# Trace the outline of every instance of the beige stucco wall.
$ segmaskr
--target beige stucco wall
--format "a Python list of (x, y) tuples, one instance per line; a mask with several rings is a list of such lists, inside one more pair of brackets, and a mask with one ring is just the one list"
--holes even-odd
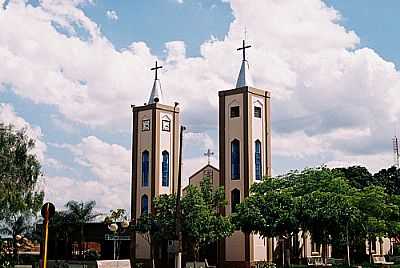
[[(226, 214), (230, 216), (232, 207), (231, 192), (237, 188), (240, 192), (240, 200), (244, 201), (246, 189), (244, 179), (248, 179), (248, 187), (255, 182), (255, 141), (260, 140), (262, 147), (261, 153), (262, 155), (262, 168), (263, 176), (270, 176), (270, 146), (265, 146), (270, 143), (269, 136), (269, 100), (265, 96), (265, 91), (249, 88), (247, 92), (240, 91), (236, 94), (228, 95), (224, 95), (225, 101), (224, 113), (225, 121), (225, 133), (224, 131), (225, 154), (224, 158), (225, 162), (225, 192), (228, 204), (225, 210)], [(225, 251), (226, 261), (244, 261), (245, 257), (244, 253), (245, 241), (245, 236), (236, 234), (226, 240), (226, 244)], [(250, 261), (267, 260), (267, 241), (253, 234), (250, 238)], [(235, 139), (240, 140), (240, 180), (231, 180), (231, 142)], [(240, 106), (240, 117), (230, 118), (230, 108), (234, 106)], [(261, 107), (261, 118), (254, 118), (254, 106)], [(245, 175), (245, 162), (244, 154), (247, 153), (248, 165), (248, 173)], [(247, 126), (244, 125), (244, 106), (247, 106)], [(245, 140), (244, 131), (247, 131), (247, 140)], [(247, 152), (243, 151), (247, 142)], [(247, 94), (247, 103), (244, 103), (246, 95)]]
[(251, 250), (253, 254), (252, 259), (254, 261), (266, 261), (267, 259), (267, 249), (266, 251), (267, 243), (267, 239), (265, 239), (261, 237), (258, 235), (253, 235), (250, 237), (252, 237), (251, 241), (252, 243)]
[(136, 257), (140, 259), (150, 259), (150, 246), (148, 242), (143, 236), (142, 234), (137, 234), (136, 237)]
[[(172, 180), (173, 174), (173, 161), (174, 154), (172, 146), (173, 146), (173, 128), (172, 130), (173, 124), (173, 112), (158, 111), (157, 115), (158, 117), (159, 137), (160, 135), (159, 144), (159, 150), (158, 154), (159, 164), (159, 169), (157, 175), (159, 179), (157, 184), (158, 192), (156, 189), (156, 194), (171, 194), (173, 191), (173, 184)], [(165, 149), (169, 154), (169, 187), (162, 187), (162, 159), (163, 158), (162, 153)], [(170, 132), (162, 131), (162, 120), (169, 120), (171, 129)]]
[[(378, 237), (375, 242), (375, 250), (372, 251), (372, 254), (382, 255), (386, 255), (390, 252), (391, 248), (390, 238), (382, 238), (382, 245), (380, 244), (379, 239)], [(369, 254), (369, 246), (368, 241), (365, 242), (366, 250), (366, 254)], [(382, 246), (382, 250), (381, 252), (381, 248)]]
[[(151, 178), (152, 158), (151, 160), (152, 152), (152, 123), (153, 125), (152, 118), (152, 110), (147, 110), (143, 111), (138, 111), (138, 140), (137, 161), (136, 165), (138, 177), (137, 178), (137, 182), (136, 211), (136, 218), (140, 217), (141, 211), (141, 198), (145, 193), (148, 197), (149, 201), (149, 209), (151, 206)], [(142, 154), (145, 150), (149, 151), (149, 183), (147, 187), (142, 187)], [(142, 120), (150, 120), (151, 124), (149, 131), (142, 131)]]
[(245, 235), (241, 232), (239, 231), (235, 231), (231, 237), (227, 238), (225, 243), (226, 247), (225, 254), (225, 259), (228, 261), (241, 261), (245, 260), (245, 246), (244, 248)]
[(189, 184), (191, 185), (200, 186), (200, 183), (203, 179), (205, 175), (210, 173), (208, 172), (212, 172), (212, 174), (211, 181), (214, 188), (215, 189), (219, 187), (219, 182), (220, 174), (219, 170), (209, 165), (206, 165), (206, 166), (202, 168), (189, 178)]
[[(138, 117), (137, 150), (134, 148), (137, 153), (137, 163), (133, 163), (136, 167), (137, 173), (136, 184), (137, 188), (136, 197), (136, 218), (139, 218), (141, 214), (141, 198), (145, 193), (148, 197), (149, 202), (148, 205), (149, 211), (152, 206), (152, 182), (154, 179), (154, 191), (153, 195), (157, 196), (161, 194), (171, 194), (176, 188), (178, 160), (177, 156), (179, 148), (179, 109), (177, 109), (174, 117), (174, 107), (157, 104), (147, 109), (137, 111)], [(146, 259), (150, 258), (150, 249), (146, 240), (138, 233), (137, 240), (136, 254), (138, 258)], [(169, 154), (169, 187), (162, 187), (162, 167), (162, 153), (165, 149)], [(149, 184), (145, 187), (142, 186), (142, 154), (145, 150), (149, 151)], [(170, 131), (162, 131), (162, 120), (170, 120)], [(146, 131), (142, 131), (142, 124), (143, 120), (150, 120), (150, 130)], [(155, 149), (155, 155), (153, 160), (152, 146), (154, 145)], [(154, 166), (154, 176), (152, 176), (152, 170)], [(155, 118), (153, 118), (153, 112), (155, 109)], [(153, 144), (153, 137), (156, 142)]]

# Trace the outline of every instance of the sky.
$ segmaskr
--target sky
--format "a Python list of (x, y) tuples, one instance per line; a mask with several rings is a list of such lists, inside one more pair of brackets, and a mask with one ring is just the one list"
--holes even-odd
[(185, 183), (190, 175), (208, 162), (203, 153), (210, 149), (215, 152), (212, 162), (218, 168), (218, 91), (233, 88), (240, 68), (241, 54), (236, 51), (244, 37), (252, 46), (247, 53), (255, 86), (270, 91), (272, 98), (272, 166), (274, 175), (306, 167), (364, 165), (372, 172), (393, 165), (391, 140), (399, 124), (400, 108), (400, 74), (397, 67), (400, 63), (397, 45), (400, 36), (398, 11), (400, 3), (394, 0), (387, 0), (383, 6), (380, 1), (344, 0), (66, 0), (0, 0), (0, 122), (10, 123), (19, 128), (25, 127), (29, 135), (37, 141), (35, 151), (43, 166), (44, 175), (39, 187), (45, 191), (45, 199), (61, 207), (69, 200), (96, 200), (98, 209), (104, 211), (120, 207), (129, 209), (130, 191), (131, 104), (140, 105), (148, 100), (154, 74), (149, 70), (157, 59), (164, 67), (159, 75), (167, 104), (180, 103), (183, 124), (188, 128), (184, 140), (183, 170)]

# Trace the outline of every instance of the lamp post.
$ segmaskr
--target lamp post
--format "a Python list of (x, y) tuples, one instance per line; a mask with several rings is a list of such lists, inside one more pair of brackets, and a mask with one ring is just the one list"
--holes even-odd
[[(121, 240), (120, 233), (118, 233), (118, 230), (121, 230), (120, 232), (123, 230), (127, 230), (127, 229), (130, 225), (129, 221), (125, 220), (122, 220), (121, 224), (122, 230), (120, 229), (116, 221), (112, 223), (108, 226), (108, 228), (114, 235), (114, 237), (112, 237), (113, 243), (113, 258), (114, 260), (119, 259), (119, 254), (120, 246), (119, 241)], [(118, 251), (118, 256), (117, 254)], [(117, 244), (118, 242), (118, 246)]]
[(182, 171), (181, 172), (182, 164), (182, 158), (183, 136), (183, 132), (187, 129), (183, 126), (181, 126), (180, 133), (179, 163), (178, 174), (178, 185), (177, 189), (176, 210), (176, 233), (178, 240), (175, 268), (181, 268), (182, 266), (182, 234), (181, 203), (180, 199), (181, 195), (181, 181), (182, 181), (181, 177)]

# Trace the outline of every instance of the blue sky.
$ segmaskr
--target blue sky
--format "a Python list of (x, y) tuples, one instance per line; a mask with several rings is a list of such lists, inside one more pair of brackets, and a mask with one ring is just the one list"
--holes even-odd
[[(400, 62), (397, 46), (400, 2), (392, 0), (381, 4), (377, 1), (345, 0), (314, 0), (284, 1), (262, 0), (247, 1), (196, 0), (96, 1), (80, 0), (32, 1), (26, 5), (18, 1), (0, 1), (7, 8), (0, 11), (0, 59), (4, 59), (0, 71), (0, 120), (31, 128), (32, 135), (40, 141), (45, 177), (44, 188), (50, 201), (54, 198), (59, 206), (69, 199), (96, 199), (102, 209), (130, 204), (126, 185), (130, 184), (130, 104), (140, 105), (147, 100), (152, 82), (152, 73), (148, 70), (157, 58), (164, 66), (160, 79), (170, 101), (179, 101), (182, 105), (183, 123), (189, 127), (184, 150), (184, 171), (186, 177), (208, 161), (202, 155), (209, 147), (217, 153), (212, 162), (218, 166), (217, 90), (233, 88), (240, 64), (240, 55), (235, 50), (241, 43), (246, 28), (253, 47), (248, 53), (252, 73), (257, 87), (269, 89), (272, 93), (273, 165), (274, 175), (290, 170), (325, 164), (332, 166), (361, 164), (374, 171), (391, 165), (391, 138), (400, 118), (400, 109), (395, 101), (399, 94), (400, 77), (396, 67)], [(3, 25), (18, 25), (12, 29)]]
[(361, 46), (365, 46), (377, 50), (382, 57), (399, 65), (400, 61), (400, 57), (398, 45), (396, 45), (399, 41), (399, 29), (397, 26), (400, 22), (400, 18), (397, 13), (400, 9), (400, 2), (395, 0), (388, 0), (383, 3), (379, 1), (372, 1), (352, 0), (348, 1), (342, 0), (326, 0), (325, 2), (341, 12), (343, 19), (341, 23), (347, 28), (355, 31), (361, 40)]

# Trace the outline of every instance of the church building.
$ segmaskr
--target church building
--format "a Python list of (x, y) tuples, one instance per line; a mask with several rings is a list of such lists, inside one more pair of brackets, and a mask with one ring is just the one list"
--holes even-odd
[[(198, 185), (204, 176), (209, 176), (212, 180), (214, 186), (224, 188), (228, 204), (221, 214), (228, 215), (234, 212), (237, 205), (249, 195), (250, 186), (265, 177), (271, 175), (270, 92), (253, 87), (252, 81), (249, 71), (249, 64), (246, 58), (246, 51), (249, 47), (243, 42), (243, 46), (237, 50), (242, 51), (243, 57), (235, 89), (219, 91), (219, 170), (209, 164), (189, 178), (190, 184)], [(151, 69), (155, 71), (155, 77), (149, 100), (142, 106), (132, 106), (133, 118), (132, 163), (132, 195), (131, 200), (132, 218), (138, 218), (143, 212), (152, 211), (153, 207), (151, 202), (156, 195), (176, 193), (177, 188), (179, 141), (179, 108), (177, 103), (173, 106), (166, 105), (163, 101), (163, 97), (158, 76), (158, 70), (163, 67), (157, 65)], [(219, 244), (219, 263), (231, 267), (243, 267), (251, 262), (259, 260), (272, 260), (272, 244), (270, 239), (263, 239), (255, 235), (246, 235), (239, 231), (235, 231), (233, 235)], [(139, 234), (136, 238), (135, 256), (139, 259), (150, 259), (150, 247)]]

